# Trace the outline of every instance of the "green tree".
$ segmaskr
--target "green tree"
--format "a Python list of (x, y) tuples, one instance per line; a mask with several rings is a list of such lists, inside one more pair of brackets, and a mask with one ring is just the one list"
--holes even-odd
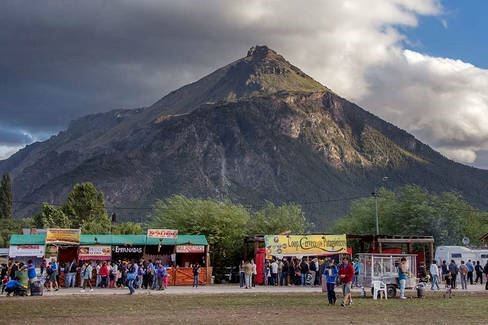
[(12, 219), (13, 215), (13, 204), (12, 185), (10, 175), (7, 173), (2, 176), (0, 183), (0, 218)]
[(150, 226), (156, 228), (163, 228), (178, 229), (180, 233), (197, 234), (205, 234), (211, 247), (211, 255), (212, 265), (224, 266), (227, 262), (231, 265), (236, 261), (242, 252), (243, 246), (243, 240), (247, 232), (247, 226), (249, 222), (250, 216), (249, 212), (241, 205), (237, 205), (227, 202), (221, 202), (214, 200), (191, 199), (180, 195), (176, 195), (164, 200), (157, 201), (154, 208)]
[[(477, 210), (468, 204), (459, 194), (448, 192), (435, 195), (417, 186), (408, 185), (399, 189), (397, 194), (381, 188), (378, 199), (380, 232), (384, 234), (407, 235), (432, 235), (438, 245), (461, 245), (462, 238), (466, 236), (470, 238), (472, 243), (476, 244), (480, 236), (488, 231), (488, 224), (486, 220), (486, 213)], [(350, 213), (337, 221), (333, 231), (345, 233), (371, 234), (375, 232), (375, 205), (374, 198), (367, 198), (353, 202)]]
[(44, 203), (41, 208), (40, 213), (36, 214), (33, 219), (33, 222), (36, 228), (71, 228), (71, 221), (68, 216), (64, 213), (62, 209), (48, 204)]
[(265, 207), (257, 211), (250, 220), (249, 229), (250, 234), (278, 234), (287, 231), (289, 231), (294, 234), (298, 234), (305, 233), (311, 226), (307, 221), (300, 205), (294, 204), (286, 204), (279, 206), (277, 206), (272, 203), (268, 203)]
[(117, 224), (112, 227), (112, 233), (115, 234), (144, 234), (144, 230), (141, 224), (140, 223), (128, 222), (124, 222), (126, 223), (121, 223)]
[(21, 233), (23, 227), (31, 227), (30, 219), (0, 219), (0, 247), (8, 247), (10, 238), (11, 235), (17, 233)]
[(106, 212), (103, 193), (97, 190), (95, 186), (89, 182), (76, 184), (73, 189), (69, 194), (66, 202), (63, 208), (63, 212), (70, 218), (72, 228), (81, 228), (82, 231), (86, 233), (108, 233), (111, 225), (111, 221)]

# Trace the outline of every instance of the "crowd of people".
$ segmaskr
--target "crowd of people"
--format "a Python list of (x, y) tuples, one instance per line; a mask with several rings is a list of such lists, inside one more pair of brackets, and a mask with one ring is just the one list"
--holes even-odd
[[(439, 284), (444, 283), (449, 292), (453, 289), (458, 289), (460, 284), (461, 290), (467, 290), (468, 285), (479, 284), (483, 285), (483, 277), (485, 277), (485, 289), (488, 290), (488, 260), (484, 266), (478, 261), (468, 260), (466, 263), (463, 259), (458, 265), (453, 259), (449, 264), (445, 260), (438, 264), (435, 260), (430, 264), (429, 273), (431, 285), (431, 290), (440, 290)], [(421, 268), (419, 274), (419, 278), (425, 278), (427, 274), (425, 269)]]
[[(33, 283), (39, 283), (48, 291), (59, 291), (60, 276), (63, 275), (64, 288), (80, 287), (81, 292), (92, 291), (96, 288), (128, 288), (131, 295), (136, 289), (159, 290), (167, 289), (170, 279), (169, 265), (159, 260), (154, 261), (142, 259), (138, 261), (133, 260), (129, 261), (121, 260), (115, 262), (105, 261), (74, 261), (59, 264), (55, 259), (49, 260), (43, 259), (37, 272), (31, 259), (27, 264), (10, 259), (7, 264), (1, 265), (2, 293), (13, 294), (27, 292)], [(194, 277), (193, 286), (198, 288), (198, 278), (200, 271), (200, 266), (197, 262), (192, 267)]]

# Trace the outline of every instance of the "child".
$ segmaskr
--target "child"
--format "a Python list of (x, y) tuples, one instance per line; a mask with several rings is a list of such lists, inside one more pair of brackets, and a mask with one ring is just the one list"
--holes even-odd
[(2, 296), (5, 290), (6, 285), (8, 281), (8, 276), (4, 276), (1, 283), (1, 292)]

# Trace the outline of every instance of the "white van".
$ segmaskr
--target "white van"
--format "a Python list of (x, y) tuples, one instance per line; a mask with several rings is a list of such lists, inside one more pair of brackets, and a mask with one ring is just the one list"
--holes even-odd
[(439, 265), (445, 260), (448, 265), (452, 259), (459, 265), (462, 259), (466, 263), (469, 259), (474, 262), (479, 261), (482, 266), (484, 266), (488, 260), (488, 249), (480, 249), (470, 248), (462, 246), (437, 246), (435, 254), (435, 259)]

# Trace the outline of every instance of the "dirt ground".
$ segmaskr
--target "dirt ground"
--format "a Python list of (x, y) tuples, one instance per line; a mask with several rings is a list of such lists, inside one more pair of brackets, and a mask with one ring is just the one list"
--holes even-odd
[(94, 324), (98, 323), (111, 324), (130, 324), (152, 322), (156, 324), (164, 323), (189, 324), (364, 324), (423, 324), (486, 324), (488, 317), (488, 293), (458, 293), (451, 299), (444, 299), (441, 293), (430, 294), (424, 299), (413, 299), (403, 300), (395, 299), (375, 301), (370, 298), (355, 298), (352, 306), (344, 308), (339, 306), (327, 306), (325, 295), (316, 293), (276, 294), (244, 294), (214, 295), (160, 295), (156, 296), (140, 295), (133, 296), (125, 295), (22, 297), (11, 297), (0, 300), (0, 324), (34, 323), (53, 324)]

